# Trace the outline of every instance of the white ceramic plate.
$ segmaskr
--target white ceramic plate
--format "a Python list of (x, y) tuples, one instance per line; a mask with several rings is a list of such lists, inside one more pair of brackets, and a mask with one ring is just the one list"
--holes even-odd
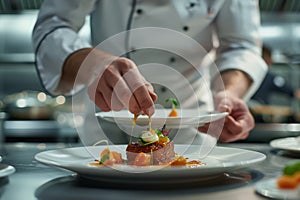
[(257, 193), (261, 195), (269, 198), (278, 199), (298, 200), (299, 200), (300, 194), (300, 188), (296, 189), (279, 189), (277, 186), (276, 182), (276, 178), (273, 179), (265, 180), (259, 182), (255, 185), (255, 189)]
[(15, 172), (15, 168), (12, 166), (4, 164), (0, 164), (0, 178), (8, 176), (14, 173)]
[(294, 137), (287, 137), (289, 138), (284, 138), (272, 140), (270, 143), (270, 145), (271, 147), (283, 150), (288, 151), (295, 153), (300, 153), (300, 138)]
[[(156, 109), (154, 114), (152, 117), (152, 126), (157, 128), (162, 127), (165, 123), (168, 127), (173, 128), (198, 126), (210, 122), (223, 118), (229, 114), (226, 112), (201, 112), (196, 109), (178, 109), (178, 117), (167, 117), (171, 110), (169, 109)], [(104, 119), (111, 122), (115, 122), (119, 124), (131, 126), (134, 115), (127, 110), (123, 110), (118, 112), (113, 111), (109, 112), (99, 112), (95, 115)], [(140, 126), (148, 126), (149, 122), (148, 116), (140, 115), (135, 123)]]
[[(221, 175), (226, 172), (240, 168), (243, 168), (255, 163), (262, 161), (267, 157), (263, 154), (258, 152), (247, 150), (234, 148), (220, 147), (215, 147), (206, 158), (199, 160), (206, 165), (193, 168), (183, 166), (179, 167), (159, 167), (153, 166), (143, 167), (139, 167), (124, 165), (118, 165), (113, 168), (107, 167), (95, 167), (88, 165), (96, 159), (91, 155), (99, 155), (106, 146), (94, 146), (92, 147), (81, 147), (65, 149), (54, 150), (38, 153), (35, 157), (36, 160), (44, 164), (70, 170), (75, 172), (82, 176), (99, 180), (110, 181), (137, 183), (150, 183), (157, 182), (164, 183), (180, 182), (203, 179), (210, 177)], [(111, 151), (117, 151), (123, 153), (122, 157), (125, 158), (125, 150), (127, 145), (115, 145), (109, 147)], [(175, 153), (186, 151), (187, 145), (175, 145)], [(193, 154), (185, 155), (191, 160), (199, 159), (198, 154), (194, 153)]]

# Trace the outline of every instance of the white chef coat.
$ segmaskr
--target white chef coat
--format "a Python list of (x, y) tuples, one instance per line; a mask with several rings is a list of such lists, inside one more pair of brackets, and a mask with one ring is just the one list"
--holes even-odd
[[(208, 52), (217, 49), (215, 64), (220, 71), (231, 69), (238, 69), (244, 71), (254, 82), (244, 99), (249, 99), (259, 86), (265, 75), (267, 67), (260, 56), (260, 40), (259, 33), (260, 19), (257, 0), (138, 0), (131, 21), (131, 28), (152, 27), (161, 27), (180, 32), (194, 39)], [(41, 7), (36, 25), (33, 32), (33, 42), (36, 53), (36, 63), (43, 85), (52, 94), (60, 78), (64, 60), (73, 52), (82, 48), (95, 46), (112, 36), (126, 30), (132, 5), (132, 0), (45, 0)], [(181, 67), (187, 65), (179, 56), (164, 52), (148, 50), (144, 51), (136, 51), (130, 54), (132, 58), (137, 64), (158, 63), (173, 67), (180, 72), (189, 72), (188, 68)], [(190, 93), (185, 91), (186, 85), (181, 85), (176, 77), (167, 78), (168, 84), (172, 86), (172, 92), (181, 97), (188, 105), (193, 103), (189, 102)], [(77, 33), (84, 24), (87, 15), (91, 15), (91, 22), (92, 44), (80, 37)], [(185, 75), (190, 82), (196, 95), (201, 99), (203, 88), (198, 78), (207, 73), (203, 69), (203, 74), (196, 76), (189, 73)], [(180, 44), (176, 47), (176, 41), (169, 42), (163, 35), (161, 42), (183, 51), (193, 54), (191, 46)], [(133, 49), (139, 46), (139, 42), (143, 43), (144, 38), (135, 37), (131, 34), (129, 47)], [(160, 86), (156, 91), (164, 99), (171, 96), (170, 91), (166, 92), (164, 87)], [(151, 76), (157, 76), (163, 79), (169, 75), (154, 72)], [(205, 59), (207, 55), (193, 55), (199, 60)], [(76, 87), (71, 93), (77, 93)], [(125, 45), (118, 47), (125, 50)], [(184, 93), (184, 97), (179, 94)]]

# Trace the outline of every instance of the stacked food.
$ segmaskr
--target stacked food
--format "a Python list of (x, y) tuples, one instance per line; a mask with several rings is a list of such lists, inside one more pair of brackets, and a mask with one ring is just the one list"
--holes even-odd
[(141, 166), (156, 165), (169, 164), (175, 159), (174, 143), (170, 141), (167, 135), (164, 135), (163, 132), (157, 129), (155, 130), (143, 131), (139, 138), (137, 142), (133, 142), (127, 146), (126, 150), (127, 160), (128, 164), (133, 165)]
[[(193, 167), (195, 166), (204, 165), (198, 160), (187, 161), (187, 158), (176, 154), (174, 148), (174, 144), (168, 137), (170, 130), (166, 130), (165, 126), (160, 130), (151, 128), (151, 117), (149, 117), (149, 129), (142, 132), (136, 141), (129, 144), (126, 149), (126, 155), (127, 159), (122, 159), (121, 154), (117, 152), (111, 152), (108, 148), (102, 151), (100, 155), (100, 160), (97, 160), (96, 165), (106, 165), (125, 164), (137, 166), (165, 165), (180, 166), (184, 165)], [(172, 103), (172, 109), (168, 116), (171, 117), (177, 117), (178, 115), (176, 108), (178, 104), (175, 98), (170, 98), (165, 101)], [(133, 121), (133, 127), (135, 126), (138, 115), (134, 115)]]
[(110, 166), (120, 164), (126, 164), (134, 166), (148, 166), (157, 165), (174, 166), (178, 166), (197, 167), (203, 165), (205, 165), (198, 160), (194, 160), (188, 161), (189, 159), (175, 153), (174, 147), (174, 143), (168, 138), (169, 131), (164, 130), (164, 128), (161, 130), (155, 129), (143, 131), (137, 141), (131, 143), (127, 145), (126, 151), (126, 155), (127, 159), (122, 159), (121, 153), (112, 151), (111, 152), (109, 148), (105, 148), (100, 154), (100, 159), (89, 165), (96, 166)]

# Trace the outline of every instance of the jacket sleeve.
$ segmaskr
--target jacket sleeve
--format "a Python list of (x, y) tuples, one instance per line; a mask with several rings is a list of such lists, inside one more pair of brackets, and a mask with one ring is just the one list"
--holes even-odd
[(54, 92), (60, 78), (63, 64), (68, 55), (79, 49), (89, 47), (91, 46), (89, 42), (79, 37), (78, 32), (84, 24), (87, 15), (92, 12), (96, 0), (45, 0), (40, 9), (36, 23), (33, 30), (32, 37), (36, 60), (36, 66), (39, 76), (44, 87), (50, 94), (56, 95)]
[(238, 69), (244, 72), (252, 79), (253, 83), (244, 98), (246, 101), (250, 98), (258, 88), (262, 81), (267, 71), (267, 66), (261, 57), (261, 41), (259, 33), (260, 21), (260, 17), (257, 0), (226, 0), (216, 18), (216, 30), (219, 41), (219, 46), (217, 50), (217, 55), (216, 64), (219, 70), (223, 71), (231, 69)]

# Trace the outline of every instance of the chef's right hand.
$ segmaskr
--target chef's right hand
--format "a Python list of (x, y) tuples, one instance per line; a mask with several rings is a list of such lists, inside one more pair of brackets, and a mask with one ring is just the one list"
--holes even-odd
[(105, 70), (101, 72), (99, 76), (88, 88), (88, 93), (91, 100), (103, 111), (119, 111), (123, 109), (128, 109), (131, 113), (136, 114), (145, 114), (151, 116), (154, 112), (154, 102), (156, 101), (157, 97), (151, 84), (145, 80), (145, 79), (140, 73), (135, 63), (129, 59), (119, 57), (105, 67)]

